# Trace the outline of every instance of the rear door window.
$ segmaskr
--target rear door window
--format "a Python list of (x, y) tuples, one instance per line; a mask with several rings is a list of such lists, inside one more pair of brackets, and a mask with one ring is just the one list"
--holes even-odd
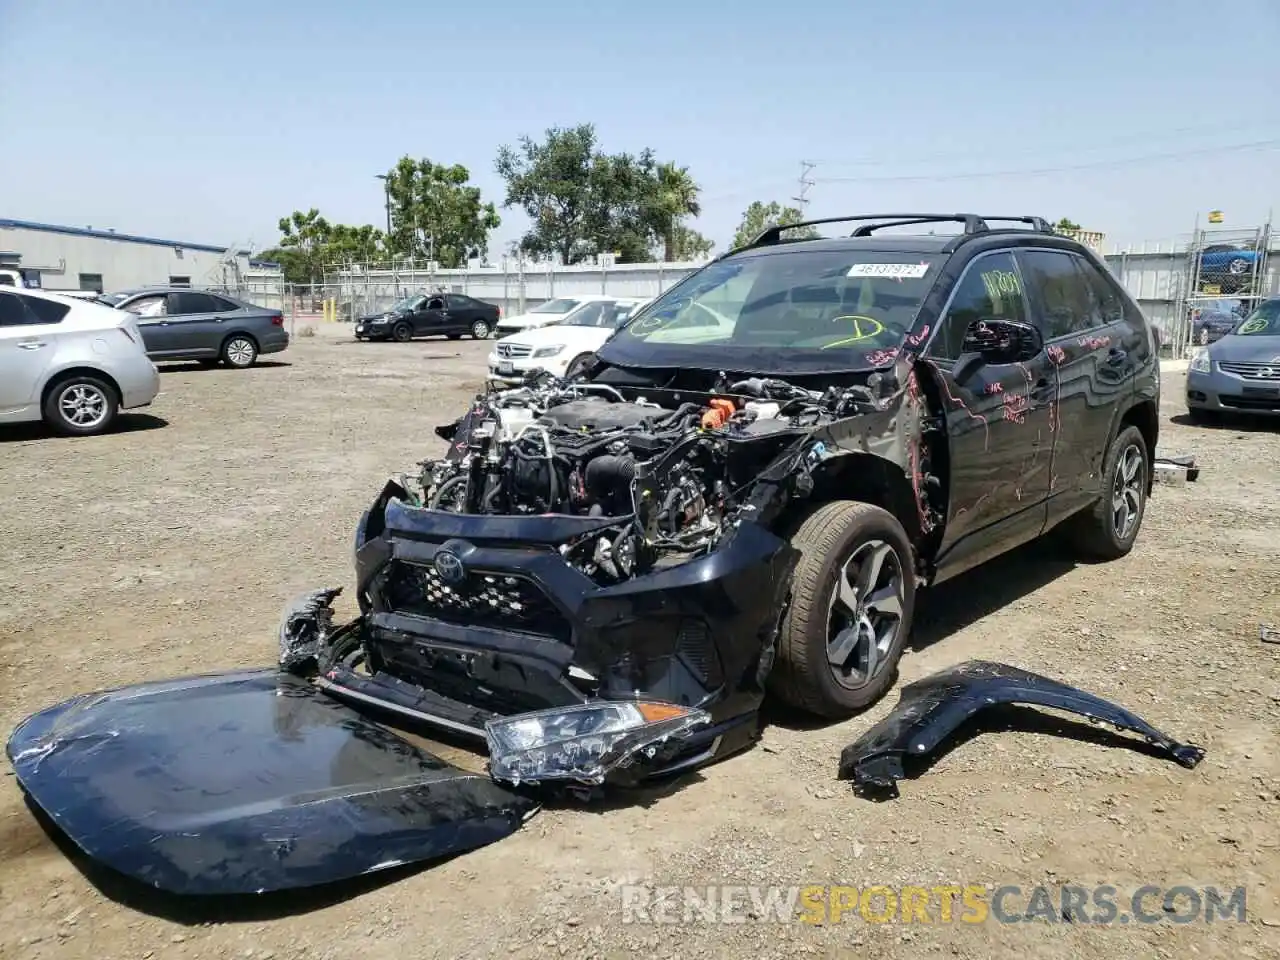
[(187, 315), (211, 313), (219, 312), (218, 301), (210, 295), (200, 292), (176, 292), (168, 294), (168, 314), (173, 315)]
[(41, 299), (21, 296), (15, 293), (0, 292), (0, 326), (9, 327), (54, 324), (61, 322), (71, 308), (67, 305)]
[(1041, 312), (1041, 329), (1046, 342), (1084, 332), (1101, 325), (1101, 315), (1097, 312), (1096, 298), (1084, 274), (1077, 266), (1078, 258), (1066, 252), (1031, 250), (1018, 253), (1026, 282), (1037, 296)]

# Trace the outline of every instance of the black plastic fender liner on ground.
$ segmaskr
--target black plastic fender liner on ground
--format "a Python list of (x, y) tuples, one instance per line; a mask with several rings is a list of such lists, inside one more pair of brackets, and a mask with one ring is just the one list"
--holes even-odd
[(927, 756), (978, 711), (1001, 704), (1020, 704), (1046, 707), (1070, 712), (1142, 735), (1149, 743), (1186, 768), (1195, 768), (1204, 756), (1203, 748), (1174, 740), (1124, 708), (1067, 684), (1008, 665), (985, 661), (967, 661), (903, 687), (898, 704), (892, 712), (840, 753), (839, 779), (853, 780), (856, 788), (894, 792), (897, 781), (905, 776), (903, 760), (906, 756)]
[(482, 776), (451, 766), (330, 697), (306, 681), (282, 672), (257, 670), (152, 683), (78, 697), (30, 716), (14, 730), (6, 748), (18, 781), (31, 800), (91, 858), (152, 887), (179, 894), (214, 895), (257, 893), (315, 885), (474, 849), (508, 836), (539, 808), (537, 803)]

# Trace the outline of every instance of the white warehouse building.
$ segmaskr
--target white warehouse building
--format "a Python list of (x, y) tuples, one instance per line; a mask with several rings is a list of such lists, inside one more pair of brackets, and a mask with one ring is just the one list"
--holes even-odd
[(233, 250), (222, 246), (119, 233), (113, 230), (74, 227), (0, 218), (0, 266), (17, 267), (26, 285), (51, 290), (108, 291), (155, 285), (190, 286), (238, 286), (238, 280), (247, 270), (268, 265), (251, 257), (248, 249)]

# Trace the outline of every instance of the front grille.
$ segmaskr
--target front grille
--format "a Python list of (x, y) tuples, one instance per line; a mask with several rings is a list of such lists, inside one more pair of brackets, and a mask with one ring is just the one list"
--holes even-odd
[(1280, 392), (1276, 395), (1271, 397), (1219, 394), (1219, 400), (1222, 406), (1241, 410), (1280, 411)]
[[(497, 355), (502, 358), (508, 358), (517, 359), (530, 357), (533, 347), (525, 345), (497, 343)], [(502, 334), (504, 331), (500, 327), (497, 333)]]
[(1273, 364), (1250, 362), (1241, 362), (1223, 361), (1218, 364), (1220, 371), (1234, 374), (1247, 379), (1268, 380), (1280, 381), (1280, 361)]
[(571, 625), (539, 587), (526, 577), (503, 572), (471, 571), (460, 585), (445, 584), (432, 566), (397, 561), (392, 564), (383, 592), (391, 612), (427, 617), (451, 623), (477, 626), (549, 637), (567, 643), (571, 637)]

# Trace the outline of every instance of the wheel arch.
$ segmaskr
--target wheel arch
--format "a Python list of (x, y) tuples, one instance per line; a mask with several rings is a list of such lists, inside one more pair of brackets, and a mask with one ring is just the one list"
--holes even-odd
[[(1139, 430), (1146, 444), (1149, 458), (1154, 460), (1159, 433), (1159, 416), (1154, 400), (1144, 398), (1138, 400), (1126, 409), (1118, 419), (1107, 447), (1127, 426), (1134, 426)], [(1147, 480), (1147, 495), (1151, 493), (1154, 481), (1154, 470), (1149, 468)]]
[(809, 497), (793, 502), (783, 525), (788, 529), (803, 522), (804, 517), (823, 504), (835, 500), (853, 500), (868, 503), (886, 510), (901, 524), (914, 551), (918, 551), (922, 535), (922, 527), (914, 489), (902, 467), (886, 458), (865, 452), (853, 452), (824, 461), (813, 473), (814, 487)]
[(219, 355), (221, 355), (229, 341), (237, 337), (241, 337), (250, 340), (253, 344), (256, 350), (260, 352), (260, 342), (256, 336), (250, 331), (246, 329), (234, 329), (226, 334), (221, 341), (219, 347)]
[(50, 375), (41, 391), (40, 398), (40, 407), (42, 411), (49, 398), (57, 387), (69, 380), (80, 376), (91, 377), (107, 384), (114, 393), (117, 404), (123, 402), (123, 394), (118, 382), (104, 370), (82, 364), (78, 364), (61, 369)]

